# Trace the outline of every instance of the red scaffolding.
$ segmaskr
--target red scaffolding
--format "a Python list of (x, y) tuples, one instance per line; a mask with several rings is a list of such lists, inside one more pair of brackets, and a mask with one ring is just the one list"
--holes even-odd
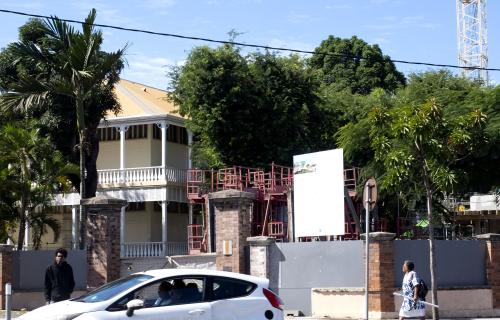
[[(290, 207), (291, 203), (290, 192), (293, 188), (293, 167), (280, 166), (273, 163), (268, 170), (239, 166), (233, 166), (215, 170), (191, 169), (187, 171), (187, 197), (191, 204), (201, 204), (203, 215), (203, 223), (188, 225), (188, 243), (191, 253), (205, 252), (207, 247), (209, 224), (209, 212), (208, 193), (231, 189), (255, 193), (256, 197), (253, 211), (251, 231), (252, 236), (268, 236), (275, 237), (277, 241), (287, 241), (292, 238), (289, 232), (292, 221)], [(345, 230), (345, 235), (339, 238), (346, 240), (353, 240), (358, 239), (361, 232), (359, 225), (359, 217), (361, 216), (362, 206), (356, 191), (359, 172), (359, 168), (349, 168), (344, 171), (344, 181), (346, 193)], [(382, 230), (387, 228), (385, 223), (380, 220), (373, 229)], [(311, 240), (303, 238), (299, 241), (306, 241)]]
[(191, 253), (203, 251), (206, 246), (208, 229), (208, 219), (207, 214), (209, 209), (207, 203), (207, 195), (212, 192), (232, 189), (255, 193), (256, 199), (252, 220), (252, 235), (265, 235), (275, 237), (279, 241), (285, 241), (288, 237), (288, 227), (287, 196), (293, 186), (293, 169), (289, 167), (276, 165), (273, 163), (268, 171), (263, 169), (239, 166), (228, 167), (217, 170), (189, 169), (187, 173), (187, 197), (191, 204), (202, 204), (204, 215), (203, 225), (193, 224), (188, 226), (188, 243)]

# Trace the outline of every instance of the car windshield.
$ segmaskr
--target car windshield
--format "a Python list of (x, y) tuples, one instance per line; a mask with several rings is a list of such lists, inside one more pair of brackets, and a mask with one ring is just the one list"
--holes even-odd
[(91, 303), (100, 302), (105, 301), (135, 286), (140, 283), (144, 282), (154, 277), (148, 275), (140, 274), (138, 275), (131, 275), (115, 281), (109, 283), (97, 289), (75, 299), (72, 301)]

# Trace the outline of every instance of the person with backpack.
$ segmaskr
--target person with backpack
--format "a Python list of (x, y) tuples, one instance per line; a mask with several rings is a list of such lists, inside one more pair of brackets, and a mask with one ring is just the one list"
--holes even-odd
[(399, 320), (404, 320), (407, 318), (417, 318), (424, 320), (425, 318), (425, 304), (421, 301), (425, 301), (425, 295), (427, 292), (427, 288), (424, 282), (418, 276), (414, 269), (414, 263), (408, 260), (403, 263), (403, 272), (405, 273), (402, 284), (403, 300), (399, 314)]

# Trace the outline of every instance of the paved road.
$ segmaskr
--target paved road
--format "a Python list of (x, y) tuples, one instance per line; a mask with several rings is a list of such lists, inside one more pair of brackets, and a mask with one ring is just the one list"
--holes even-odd
[[(323, 318), (305, 317), (287, 317), (286, 320), (327, 320), (331, 318)], [(449, 319), (445, 318), (440, 320), (500, 320), (500, 318), (457, 318)], [(337, 319), (337, 318), (334, 320), (364, 320), (362, 319), (355, 319), (351, 318), (347, 319)], [(389, 320), (399, 320), (397, 319), (386, 319)], [(425, 319), (432, 319), (432, 317), (428, 318)]]
[[(290, 320), (327, 320), (329, 319), (323, 318), (303, 317), (288, 317), (285, 319)], [(500, 320), (500, 318), (458, 318), (461, 320)], [(19, 320), (19, 318), (18, 318), (21, 314), (20, 312), (14, 311), (13, 310), (11, 320)], [(0, 310), (0, 320), (4, 320), (5, 318), (5, 312), (2, 310)], [(458, 320), (456, 319), (441, 319), (444, 320)], [(354, 320), (352, 319), (344, 319), (347, 320)], [(337, 320), (341, 320), (339, 319), (334, 319)], [(430, 319), (432, 318), (428, 318), (426, 319)], [(393, 319), (396, 320), (398, 319)]]

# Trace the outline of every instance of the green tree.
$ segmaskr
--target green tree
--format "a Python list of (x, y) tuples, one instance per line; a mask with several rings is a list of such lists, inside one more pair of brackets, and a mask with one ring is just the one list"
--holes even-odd
[(196, 141), (194, 146), (195, 164), (215, 167), (225, 164), (238, 164), (254, 166), (267, 166), (273, 161), (285, 164), (290, 163), (293, 154), (312, 149), (317, 142), (316, 129), (322, 122), (321, 114), (316, 106), (317, 97), (315, 91), (317, 85), (305, 64), (298, 56), (281, 57), (271, 53), (256, 53), (245, 57), (233, 46), (226, 45), (214, 49), (207, 47), (198, 47), (191, 51), (185, 65), (171, 72), (173, 92), (170, 99), (179, 107), (181, 115), (189, 117), (188, 126), (196, 136)]
[(492, 87), (485, 87), (466, 78), (454, 75), (450, 71), (440, 70), (441, 71), (413, 74), (409, 76), (408, 86), (398, 94), (399, 99), (416, 103), (423, 103), (432, 98), (439, 104), (444, 106), (444, 112), (447, 117), (458, 117), (478, 108), (489, 117), (485, 130), (488, 139), (477, 148), (474, 153), (453, 165), (454, 169), (463, 173), (460, 178), (461, 182), (455, 191), (461, 194), (469, 192), (489, 192), (500, 183), (500, 173), (497, 169), (500, 156), (500, 86)]
[(15, 225), (18, 212), (16, 206), (18, 201), (10, 191), (12, 190), (8, 167), (2, 166), (0, 169), (0, 242), (5, 243), (10, 239), (13, 240), (10, 236), (11, 232)]
[[(484, 139), (486, 122), (486, 115), (478, 109), (458, 117), (445, 117), (444, 107), (436, 102), (436, 98), (423, 103), (414, 103), (407, 101), (403, 101), (394, 108), (377, 107), (369, 114), (370, 124), (369, 133), (372, 147), (375, 152), (375, 161), (381, 164), (385, 169), (385, 173), (380, 179), (383, 187), (390, 189), (401, 190), (402, 186), (407, 187), (406, 192), (412, 192), (425, 195), (428, 219), (430, 264), (432, 288), (432, 303), (437, 304), (437, 286), (435, 272), (434, 225), (438, 219), (434, 216), (433, 201), (445, 192), (451, 192), (458, 181), (457, 177), (458, 173), (451, 168), (461, 159), (468, 156), (474, 151), (474, 147)], [(439, 316), (437, 308), (433, 308), (433, 318), (438, 320)]]
[(369, 45), (364, 41), (354, 36), (349, 39), (344, 39), (332, 36), (329, 36), (326, 40), (322, 41), (309, 61), (310, 66), (317, 71), (323, 85), (333, 87), (335, 91), (349, 90), (353, 93), (367, 94), (376, 88), (381, 88), (392, 93), (399, 87), (405, 84), (405, 76), (397, 70), (394, 64), (388, 56), (383, 54), (378, 45)]
[[(32, 38), (25, 39), (9, 46), (10, 55), (17, 58), (14, 63), (24, 62), (22, 71), (30, 70), (30, 64), (36, 67), (32, 72), (17, 72), (15, 81), (9, 82), (9, 87), (5, 88), (0, 102), (4, 109), (25, 112), (31, 108), (39, 108), (58, 113), (49, 107), (57, 95), (69, 99), (73, 108), (72, 115), (75, 120), (79, 143), (80, 183), (79, 190), (82, 198), (95, 195), (97, 180), (96, 163), (98, 152), (97, 126), (108, 110), (119, 110), (112, 91), (123, 65), (122, 59), (125, 48), (110, 53), (102, 52), (101, 47), (103, 39), (102, 32), (94, 29), (93, 24), (97, 15), (94, 8), (83, 23), (81, 32), (74, 29), (71, 25), (56, 18), (40, 21), (31, 34)], [(80, 245), (83, 246), (83, 239), (86, 217), (82, 207), (81, 211), (80, 232)], [(37, 45), (37, 41), (46, 44), (46, 46)], [(34, 78), (32, 73), (40, 76)]]
[(42, 235), (47, 232), (47, 226), (52, 229), (57, 238), (59, 231), (59, 223), (46, 213), (55, 192), (67, 191), (71, 185), (65, 175), (74, 171), (74, 166), (65, 163), (60, 153), (55, 150), (49, 139), (40, 137), (37, 129), (31, 129), (29, 124), (21, 123), (4, 125), (0, 131), (0, 176), (2, 193), (0, 197), (1, 208), (10, 215), (9, 220), (18, 222), (18, 229), (17, 246), (18, 250), (22, 249), (26, 223), (33, 229), (33, 241), (35, 249), (39, 248)]
[[(345, 111), (340, 110), (336, 113), (347, 115), (345, 124), (334, 134), (337, 144), (344, 149), (344, 155), (347, 163), (362, 168), (363, 177), (382, 176), (386, 173), (384, 167), (374, 161), (374, 154), (367, 131), (370, 126), (370, 121), (368, 115), (371, 109), (377, 106), (392, 108), (402, 104), (422, 104), (434, 98), (437, 104), (442, 105), (445, 116), (449, 119), (454, 119), (469, 113), (478, 108), (489, 117), (485, 130), (487, 139), (475, 149), (473, 153), (451, 165), (451, 169), (458, 173), (457, 180), (461, 182), (454, 186), (454, 194), (460, 196), (472, 192), (487, 192), (499, 185), (500, 173), (496, 169), (500, 155), (500, 86), (494, 87), (483, 87), (467, 79), (454, 75), (448, 71), (441, 70), (410, 75), (407, 86), (396, 91), (395, 95), (389, 94), (379, 89), (373, 91), (369, 96), (351, 95), (342, 92), (340, 101), (331, 103), (332, 107), (338, 106)], [(420, 196), (413, 193), (400, 193), (395, 191), (381, 189), (379, 211), (389, 219), (394, 218), (397, 208), (397, 202), (393, 199), (399, 199), (402, 206), (409, 208), (419, 204)], [(407, 189), (402, 185), (401, 190)], [(434, 204), (439, 206), (439, 201)]]

